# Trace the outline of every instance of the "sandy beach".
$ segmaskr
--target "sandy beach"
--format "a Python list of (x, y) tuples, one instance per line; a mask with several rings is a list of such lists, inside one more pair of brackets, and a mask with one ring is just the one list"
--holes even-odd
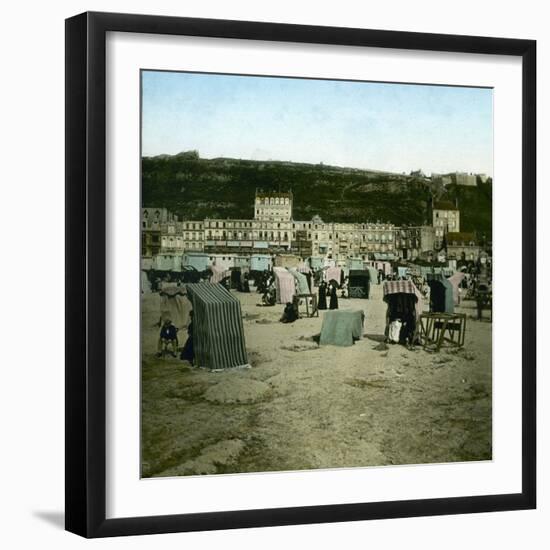
[[(159, 294), (142, 294), (142, 477), (295, 470), (485, 460), (492, 457), (491, 393), (491, 322), (475, 320), (475, 302), (464, 302), (456, 311), (468, 314), (465, 344), (463, 349), (445, 348), (438, 353), (429, 353), (418, 347), (412, 351), (401, 345), (382, 345), (386, 311), (381, 285), (373, 285), (371, 300), (339, 299), (340, 309), (359, 308), (365, 312), (364, 336), (351, 347), (318, 346), (313, 337), (320, 333), (324, 312), (317, 318), (302, 318), (292, 324), (278, 323), (284, 306), (262, 307), (260, 294), (232, 292), (241, 302), (248, 357), (251, 368), (212, 372), (171, 357), (156, 358), (160, 301)], [(185, 340), (185, 331), (181, 331), (180, 346)]]

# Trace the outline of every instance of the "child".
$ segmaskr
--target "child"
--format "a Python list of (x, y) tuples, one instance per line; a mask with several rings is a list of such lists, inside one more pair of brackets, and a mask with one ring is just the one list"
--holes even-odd
[(176, 353), (178, 346), (178, 339), (177, 334), (178, 330), (172, 323), (170, 319), (166, 319), (162, 325), (159, 337), (158, 346), (158, 350), (157, 357), (161, 357), (165, 351), (168, 351), (168, 346), (171, 346), (171, 355), (176, 358)]

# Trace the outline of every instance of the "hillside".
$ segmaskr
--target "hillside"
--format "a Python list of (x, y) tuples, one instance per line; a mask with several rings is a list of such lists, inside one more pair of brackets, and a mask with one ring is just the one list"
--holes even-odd
[(427, 218), (427, 206), (431, 196), (453, 200), (458, 197), (464, 231), (477, 231), (487, 233), (491, 232), (491, 185), (469, 188), (461, 186), (447, 189), (436, 188), (426, 179), (376, 171), (289, 162), (244, 160), (223, 158), (213, 159), (200, 159), (194, 151), (171, 156), (146, 157), (142, 159), (142, 200), (144, 206), (166, 207), (183, 219), (203, 219), (207, 217), (252, 218), (254, 194), (257, 188), (265, 191), (292, 190), (294, 197), (294, 219), (308, 220), (317, 213), (325, 221), (379, 221), (417, 225), (425, 223)]

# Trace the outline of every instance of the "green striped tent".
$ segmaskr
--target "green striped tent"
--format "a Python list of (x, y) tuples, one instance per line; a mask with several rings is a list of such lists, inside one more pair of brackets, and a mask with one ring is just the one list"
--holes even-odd
[(240, 301), (235, 297), (221, 284), (204, 282), (185, 285), (193, 307), (193, 344), (197, 366), (213, 369), (223, 369), (248, 365), (241, 311)]

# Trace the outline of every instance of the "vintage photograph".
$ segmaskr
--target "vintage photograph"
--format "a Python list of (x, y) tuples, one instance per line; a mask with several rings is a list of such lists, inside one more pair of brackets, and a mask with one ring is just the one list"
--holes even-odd
[(480, 87), (141, 70), (141, 474), (143, 478), (485, 461), (492, 460), (492, 261), (493, 89)]

